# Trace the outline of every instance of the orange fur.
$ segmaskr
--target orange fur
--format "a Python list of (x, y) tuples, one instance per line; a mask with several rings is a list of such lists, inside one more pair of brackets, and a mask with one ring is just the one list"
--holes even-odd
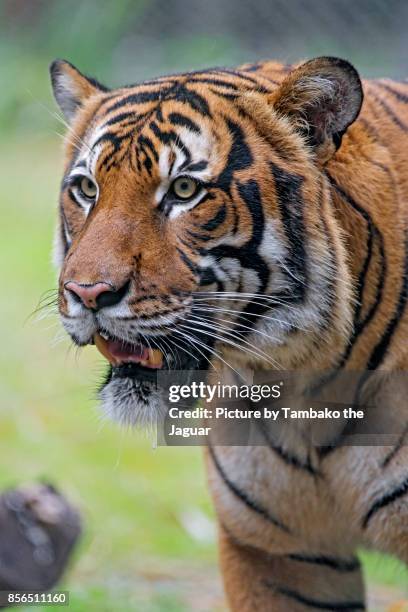
[[(331, 284), (326, 325), (311, 325), (308, 334), (296, 329), (281, 344), (262, 343), (263, 354), (251, 355), (227, 343), (220, 348), (223, 357), (236, 368), (270, 368), (265, 356), (276, 361), (285, 370), (378, 369), (388, 372), (408, 369), (406, 289), (408, 270), (407, 210), (408, 182), (408, 84), (386, 80), (364, 81), (364, 102), (357, 120), (359, 88), (354, 71), (341, 63), (323, 57), (293, 69), (274, 62), (245, 65), (235, 71), (209, 71), (169, 77), (112, 92), (100, 90), (69, 66), (68, 73), (83, 97), (67, 142), (66, 172), (92, 129), (115, 119), (114, 139), (104, 141), (95, 170), (100, 190), (100, 199), (87, 217), (63, 190), (61, 207), (72, 237), (60, 274), (60, 308), (67, 315), (64, 287), (68, 279), (90, 284), (105, 280), (120, 288), (131, 277), (131, 309), (137, 318), (182, 308), (182, 298), (199, 290), (197, 276), (179, 256), (180, 237), (191, 236), (192, 225), (206, 227), (220, 210), (226, 194), (214, 188), (212, 200), (166, 226), (158, 214), (154, 196), (161, 181), (159, 155), (163, 143), (149, 126), (160, 106), (162, 130), (172, 130), (170, 114), (182, 113), (206, 134), (213, 178), (227, 169), (234, 136), (226, 118), (238, 125), (252, 155), (251, 163), (235, 172), (224, 220), (212, 230), (211, 241), (224, 239), (235, 222), (243, 245), (257, 231), (239, 188), (254, 183), (260, 187), (264, 215), (283, 244), (285, 239), (277, 185), (270, 172), (272, 166), (300, 182), (303, 202), (304, 241), (318, 266), (332, 261), (324, 281)], [(320, 609), (362, 610), (364, 597), (361, 573), (354, 554), (358, 546), (369, 546), (396, 555), (408, 563), (408, 450), (401, 442), (397, 453), (387, 462), (392, 447), (341, 446), (326, 456), (300, 443), (295, 449), (310, 461), (316, 474), (303, 471), (265, 447), (215, 447), (206, 453), (210, 485), (220, 525), (221, 564), (230, 608), (239, 612)], [(396, 392), (385, 377), (375, 398), (378, 403)], [(379, 499), (394, 487), (400, 491), (395, 498), (367, 515)], [(190, 267), (198, 266), (200, 238), (191, 239)], [(394, 407), (402, 422), (407, 422), (407, 410), (403, 400)], [(142, 155), (138, 149), (137, 134), (151, 139)], [(194, 93), (193, 104), (179, 94), (185, 88)], [(151, 92), (167, 91), (162, 97), (150, 96)], [(198, 108), (205, 103), (208, 113)]]

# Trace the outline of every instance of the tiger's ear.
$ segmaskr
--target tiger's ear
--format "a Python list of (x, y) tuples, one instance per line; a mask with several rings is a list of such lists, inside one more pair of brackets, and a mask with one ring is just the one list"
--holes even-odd
[(51, 82), (54, 96), (59, 107), (67, 121), (71, 122), (77, 112), (88, 98), (98, 93), (108, 91), (108, 89), (97, 81), (84, 75), (71, 64), (64, 60), (55, 60), (50, 67)]
[(321, 163), (327, 161), (340, 146), (342, 137), (347, 129), (356, 119), (360, 111), (363, 99), (363, 93), (361, 81), (357, 72), (349, 62), (338, 58), (330, 57), (320, 57), (302, 64), (288, 75), (272, 98), (272, 102), (276, 111), (280, 114), (288, 117), (295, 126), (306, 138), (308, 142), (315, 150), (316, 155)]

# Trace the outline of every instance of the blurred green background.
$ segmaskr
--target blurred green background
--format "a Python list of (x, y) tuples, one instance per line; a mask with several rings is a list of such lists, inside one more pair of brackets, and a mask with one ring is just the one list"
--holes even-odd
[[(348, 57), (364, 75), (408, 76), (407, 3), (403, 1), (356, 0), (320, 1), (263, 0), (243, 3), (235, 0), (156, 0), (76, 1), (0, 1), (0, 260), (1, 264), (0, 331), (0, 407), (2, 455), (0, 481), (2, 487), (41, 477), (54, 481), (81, 507), (86, 523), (85, 535), (63, 584), (70, 592), (72, 611), (212, 611), (224, 609), (216, 564), (215, 528), (199, 449), (154, 448), (149, 437), (127, 431), (101, 421), (93, 395), (104, 368), (93, 349), (73, 350), (51, 312), (30, 317), (44, 291), (56, 287), (50, 253), (62, 163), (60, 135), (64, 128), (54, 117), (55, 109), (48, 82), (48, 65), (56, 56), (68, 59), (85, 72), (112, 86), (136, 81), (159, 74), (213, 65), (226, 65), (268, 57), (291, 61), (325, 53)], [(371, 610), (385, 610), (388, 603), (402, 598), (408, 574), (396, 561), (366, 553), (362, 555), (370, 586)]]

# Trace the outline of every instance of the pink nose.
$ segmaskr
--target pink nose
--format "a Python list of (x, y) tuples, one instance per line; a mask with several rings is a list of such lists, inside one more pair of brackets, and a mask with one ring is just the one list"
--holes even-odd
[(93, 284), (80, 284), (74, 281), (70, 281), (64, 284), (65, 289), (73, 294), (77, 300), (81, 301), (86, 308), (95, 310), (102, 306), (100, 297), (104, 294), (111, 294), (116, 292), (113, 286), (104, 282), (100, 282)]

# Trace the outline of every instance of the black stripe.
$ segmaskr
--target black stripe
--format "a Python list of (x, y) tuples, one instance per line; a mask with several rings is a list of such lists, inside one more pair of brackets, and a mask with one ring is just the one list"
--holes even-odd
[(217, 69), (211, 72), (221, 74), (229, 74), (234, 76), (244, 81), (246, 81), (254, 85), (253, 89), (260, 93), (270, 93), (270, 90), (266, 89), (263, 85), (261, 85), (257, 79), (253, 78), (246, 74), (237, 70), (222, 68), (224, 69)]
[(248, 65), (244, 65), (241, 69), (245, 72), (256, 72), (261, 69), (262, 69), (263, 65), (264, 64), (260, 62), (258, 63), (253, 63)]
[(342, 602), (336, 601), (328, 601), (326, 602), (305, 596), (292, 589), (285, 587), (280, 587), (276, 588), (273, 584), (266, 581), (267, 586), (274, 588), (278, 593), (287, 597), (307, 607), (314, 608), (321, 610), (327, 610), (333, 612), (337, 611), (350, 612), (357, 610), (365, 610), (365, 604), (360, 601), (346, 601)]
[(225, 220), (227, 211), (225, 203), (223, 203), (220, 207), (214, 217), (199, 227), (201, 230), (208, 231), (214, 230), (218, 228)]
[(94, 145), (94, 149), (98, 145), (104, 142), (108, 142), (113, 146), (113, 150), (106, 153), (104, 157), (101, 156), (98, 160), (98, 166), (101, 168), (108, 165), (114, 158), (114, 157), (119, 150), (124, 140), (130, 136), (133, 131), (132, 129), (131, 131), (119, 136), (113, 132), (106, 132), (100, 136)]
[(70, 229), (65, 213), (62, 203), (60, 200), (59, 210), (60, 208), (61, 219), (59, 231), (61, 240), (63, 244), (64, 257), (66, 256), (68, 251), (70, 247), (70, 244), (67, 239), (66, 232), (70, 235), (71, 233)]
[(181, 237), (179, 235), (178, 238), (179, 242), (185, 246), (189, 251), (193, 251), (193, 246)]
[(224, 169), (217, 178), (215, 185), (226, 191), (230, 196), (231, 192), (231, 186), (235, 172), (248, 168), (252, 164), (253, 160), (250, 148), (248, 146), (241, 128), (238, 124), (226, 117), (226, 123), (232, 137), (232, 143)]
[(197, 93), (197, 92), (180, 85), (178, 85), (171, 97), (166, 95), (166, 99), (174, 99), (178, 101), (183, 102), (187, 104), (194, 110), (200, 114), (207, 117), (211, 117), (211, 113), (207, 102), (204, 97)]
[(200, 286), (206, 286), (214, 284), (218, 285), (217, 286), (217, 291), (224, 291), (224, 283), (217, 278), (213, 269), (209, 267), (207, 268), (202, 268), (200, 272)]
[(217, 68), (210, 71), (208, 71), (217, 74), (224, 74), (231, 75), (235, 77), (238, 77), (252, 84), (258, 85), (258, 80), (254, 78), (249, 76), (238, 70), (231, 69), (225, 68)]
[(407, 424), (400, 435), (398, 442), (396, 444), (392, 450), (387, 454), (382, 463), (382, 467), (384, 468), (388, 466), (389, 464), (398, 453), (404, 445), (404, 441), (408, 433), (408, 424)]
[(225, 121), (232, 138), (232, 143), (225, 166), (214, 183), (215, 186), (224, 190), (231, 197), (231, 205), (234, 217), (233, 221), (232, 234), (236, 234), (238, 227), (238, 218), (237, 209), (231, 193), (232, 182), (234, 178), (234, 173), (247, 168), (252, 164), (253, 160), (252, 155), (241, 128), (238, 124), (226, 117)]
[(185, 166), (183, 162), (183, 169), (187, 172), (194, 172), (201, 171), (206, 169), (208, 165), (208, 162), (204, 160), (200, 160), (200, 161), (193, 163), (190, 164)]
[(204, 83), (223, 87), (231, 89), (236, 91), (238, 88), (236, 84), (221, 79), (205, 77), (202, 78), (198, 77), (194, 77), (189, 79), (189, 83), (190, 82)]
[(372, 97), (376, 102), (385, 112), (388, 118), (399, 128), (404, 131), (408, 131), (408, 127), (398, 116), (390, 107), (386, 102), (372, 91), (370, 93)]
[[(185, 202), (178, 200), (171, 196), (164, 196), (162, 200), (158, 206), (158, 210), (159, 210), (168, 216), (173, 207), (181, 206), (185, 205)], [(209, 192), (204, 194), (198, 202), (190, 209), (192, 213), (205, 203), (214, 199), (215, 199), (215, 195)], [(200, 227), (196, 223), (194, 227)]]
[(75, 196), (73, 190), (69, 187), (67, 191), (69, 197), (72, 202), (79, 208), (83, 211), (85, 210), (84, 205), (80, 203), (76, 197)]
[(189, 258), (180, 248), (176, 247), (176, 249), (180, 256), (182, 260), (189, 269), (193, 274), (195, 277), (198, 273), (198, 269), (197, 265), (192, 262)]
[(322, 460), (323, 459), (330, 455), (334, 451), (338, 449), (343, 441), (345, 433), (346, 425), (332, 440), (328, 442), (323, 446), (317, 447), (317, 452)]
[[(348, 419), (340, 431), (335, 435), (333, 439), (324, 446), (317, 448), (317, 452), (322, 459), (326, 457), (341, 446), (346, 436), (351, 435), (354, 427), (353, 420)], [(358, 406), (360, 402), (360, 394), (365, 384), (371, 375), (370, 372), (365, 371), (359, 379), (357, 385), (352, 404), (354, 406)], [(324, 384), (326, 384), (334, 379), (339, 369), (334, 371), (325, 379)]]
[(139, 123), (150, 115), (150, 112), (147, 112), (138, 114), (133, 111), (124, 112), (119, 114), (112, 117), (103, 124), (102, 128), (110, 126), (115, 125), (124, 121), (127, 122), (125, 127)]
[(279, 456), (280, 459), (290, 466), (304, 471), (314, 476), (321, 476), (320, 472), (314, 468), (309, 459), (307, 462), (303, 462), (296, 456), (288, 452), (271, 440), (268, 434), (267, 428), (264, 420), (260, 420), (258, 424), (268, 444), (268, 447)]
[(292, 274), (288, 274), (282, 267), (282, 273), (286, 275), (291, 284), (291, 293), (293, 293), (293, 297), (291, 301), (302, 302), (305, 296), (307, 279), (307, 256), (305, 244), (306, 236), (306, 232), (303, 217), (303, 201), (301, 192), (301, 188), (303, 181), (303, 177), (287, 172), (271, 161), (270, 166), (275, 185), (278, 206), (280, 211), (289, 250), (289, 254), (286, 260), (286, 264)]
[(250, 240), (244, 245), (238, 248), (241, 253), (239, 258), (241, 265), (256, 271), (260, 280), (259, 293), (265, 293), (269, 278), (269, 267), (262, 257), (257, 253), (264, 237), (265, 225), (265, 218), (263, 205), (258, 182), (252, 179), (244, 183), (237, 182), (238, 193), (246, 205), (251, 217), (252, 227), (252, 232)]
[(143, 86), (154, 85), (160, 86), (164, 85), (168, 85), (169, 87), (173, 87), (178, 81), (180, 74), (174, 74), (172, 75), (166, 75), (144, 80), (140, 82), (127, 85), (121, 87), (121, 89), (130, 89)]
[(374, 503), (366, 514), (363, 520), (362, 524), (363, 528), (367, 527), (369, 522), (376, 513), (398, 499), (404, 496), (408, 493), (408, 478), (404, 481), (397, 487), (390, 492), (383, 496)]
[(357, 121), (365, 127), (366, 131), (372, 139), (376, 142), (382, 143), (384, 141), (383, 140), (376, 127), (373, 126), (371, 122), (369, 122), (366, 118), (360, 117), (359, 117)]
[(323, 566), (339, 572), (353, 572), (359, 570), (361, 567), (360, 561), (356, 557), (349, 559), (344, 559), (323, 555), (312, 555), (299, 553), (289, 554), (288, 556), (291, 560)]
[(156, 294), (152, 294), (150, 295), (146, 295), (140, 296), (133, 298), (128, 299), (127, 303), (130, 305), (134, 305), (142, 303), (148, 301), (158, 301), (163, 296), (154, 295)]
[[(258, 293), (265, 293), (267, 286), (270, 272), (269, 267), (263, 258), (259, 255), (258, 250), (263, 238), (265, 222), (262, 201), (258, 183), (254, 180), (250, 180), (245, 183), (241, 183), (237, 182), (238, 193), (245, 203), (251, 216), (252, 226), (252, 231), (251, 238), (243, 245), (239, 247), (228, 245), (220, 245), (208, 251), (218, 261), (224, 258), (233, 258), (237, 259), (242, 267), (253, 270), (257, 274), (259, 281)], [(259, 301), (253, 300), (248, 303), (240, 313), (235, 325), (234, 329), (243, 335), (247, 335), (251, 332), (251, 328), (256, 322), (257, 315), (262, 314), (271, 308), (269, 304), (262, 305)]]
[[(336, 181), (326, 170), (326, 173), (331, 185), (347, 204), (349, 205), (363, 218), (367, 225), (367, 233), (366, 254), (364, 262), (359, 274), (357, 285), (357, 303), (354, 314), (353, 328), (353, 332), (346, 350), (337, 366), (340, 367), (347, 361), (356, 342), (368, 324), (374, 317), (379, 307), (383, 297), (383, 292), (386, 275), (386, 261), (385, 257), (383, 237), (371, 218), (368, 212), (357, 203)], [(364, 319), (360, 321), (360, 316), (363, 303), (363, 296), (366, 285), (366, 279), (370, 266), (373, 254), (373, 248), (374, 238), (376, 238), (379, 244), (379, 253), (381, 261), (381, 267), (374, 301)]]
[(159, 160), (159, 156), (156, 150), (152, 141), (148, 136), (140, 135), (138, 138), (138, 143), (141, 148), (144, 149), (146, 148), (149, 149), (153, 156), (156, 162), (156, 164)]
[(189, 235), (191, 237), (196, 240), (202, 241), (206, 242), (214, 239), (214, 237), (212, 234), (206, 235), (196, 233), (189, 230), (187, 230), (187, 232)]
[(208, 89), (214, 94), (222, 98), (232, 101), (237, 100), (240, 94), (236, 93), (230, 93), (217, 90), (211, 87)]
[(284, 161), (289, 162), (297, 161), (297, 157), (293, 150), (287, 142), (285, 146), (281, 138), (278, 148), (276, 144), (276, 135), (271, 134), (270, 130), (261, 129), (259, 122), (255, 120), (253, 116), (240, 106), (238, 106), (238, 111), (241, 118), (245, 119), (250, 123), (252, 128), (256, 133), (259, 139), (264, 141), (273, 148), (274, 154)]
[(374, 84), (378, 85), (390, 93), (394, 96), (401, 102), (406, 103), (408, 103), (408, 95), (397, 90), (392, 87), (388, 84), (383, 82), (377, 82)]
[(177, 112), (173, 112), (169, 114), (168, 118), (170, 121), (172, 123), (179, 126), (186, 127), (191, 131), (200, 134), (201, 130), (197, 123), (192, 120), (184, 115)]
[[(242, 266), (248, 269), (252, 269), (257, 274), (259, 281), (258, 293), (265, 293), (267, 289), (270, 273), (270, 269), (268, 264), (258, 252), (260, 246), (264, 236), (265, 228), (265, 222), (264, 211), (258, 182), (251, 180), (246, 183), (237, 183), (238, 191), (240, 196), (244, 201), (251, 216), (252, 226), (252, 234), (250, 240), (245, 244), (238, 248), (230, 247), (225, 255), (237, 258)], [(271, 306), (267, 304), (263, 305), (255, 300), (248, 303), (240, 314), (235, 325), (235, 329), (246, 336), (250, 332), (250, 328), (256, 323), (256, 316), (265, 313)], [(242, 324), (247, 325), (241, 331)]]
[(246, 492), (242, 490), (234, 483), (229, 479), (220, 464), (216, 455), (213, 447), (210, 445), (208, 446), (211, 457), (216, 468), (223, 481), (231, 492), (249, 509), (255, 512), (274, 525), (287, 533), (290, 533), (289, 528), (262, 506), (251, 498), (249, 496)]
[(149, 125), (150, 128), (157, 138), (164, 144), (168, 144), (173, 143), (178, 148), (182, 151), (186, 158), (186, 163), (191, 163), (191, 154), (189, 150), (185, 145), (178, 134), (173, 131), (162, 131), (156, 123), (152, 121)]
[[(374, 300), (365, 316), (363, 320), (359, 320), (362, 308), (362, 301), (358, 300), (354, 315), (353, 333), (351, 337), (347, 348), (343, 356), (339, 366), (343, 365), (348, 358), (355, 343), (365, 328), (374, 317), (379, 307), (382, 300), (385, 282), (387, 268), (382, 235), (378, 232), (377, 228), (373, 228), (372, 233), (370, 231), (370, 239), (369, 239), (371, 253), (373, 242), (371, 239), (372, 234), (376, 238), (379, 244), (379, 254), (381, 262), (380, 275), (378, 281)], [(367, 274), (368, 268), (360, 276), (363, 278)], [(364, 284), (360, 289), (364, 290)]]
[[(278, 81), (270, 76), (264, 72), (259, 76), (263, 79), (269, 83), (273, 83), (275, 85), (279, 85), (283, 82), (282, 81)], [(254, 67), (253, 65), (248, 67), (244, 69), (244, 72), (258, 72), (258, 70), (262, 70), (264, 68), (264, 64), (260, 64)]]
[(408, 297), (408, 238), (405, 236), (405, 257), (402, 282), (397, 304), (393, 317), (391, 318), (383, 335), (373, 351), (367, 365), (367, 369), (370, 370), (377, 368), (383, 360), (393, 336), (395, 330), (405, 309)]
[(144, 156), (143, 165), (146, 170), (151, 177), (152, 172), (152, 168), (153, 164), (152, 161), (146, 151), (144, 151)]
[(124, 97), (120, 96), (119, 99), (105, 109), (104, 108), (104, 113), (107, 114), (111, 112), (119, 109), (127, 105), (135, 105), (144, 104), (150, 102), (157, 102), (161, 100), (164, 96), (172, 90), (172, 88), (161, 88), (158, 82), (158, 89), (153, 90), (141, 91), (133, 93)]

